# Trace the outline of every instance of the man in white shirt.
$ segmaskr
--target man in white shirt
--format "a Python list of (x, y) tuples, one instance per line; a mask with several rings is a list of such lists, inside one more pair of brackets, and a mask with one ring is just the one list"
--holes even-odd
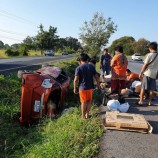
[[(155, 42), (151, 42), (149, 45), (149, 49), (150, 53), (147, 54), (145, 59), (144, 64), (142, 67), (139, 77), (140, 77), (141, 80), (142, 78), (142, 84), (141, 88), (140, 99), (138, 103), (136, 104), (141, 105), (143, 104), (143, 99), (145, 91), (146, 90), (150, 91), (150, 98), (148, 103), (147, 104), (149, 107), (151, 104), (151, 102), (153, 98), (153, 93), (154, 95), (153, 91), (156, 90), (156, 77), (158, 69), (158, 62), (157, 47), (157, 43)], [(149, 62), (154, 61), (151, 63)]]

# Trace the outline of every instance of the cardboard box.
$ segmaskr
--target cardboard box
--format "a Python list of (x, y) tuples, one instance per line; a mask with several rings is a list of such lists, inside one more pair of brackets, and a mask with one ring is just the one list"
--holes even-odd
[(152, 128), (149, 123), (145, 120), (144, 116), (140, 114), (131, 114), (127, 113), (111, 112), (106, 112), (106, 114), (104, 118), (103, 119), (103, 123), (106, 129), (124, 130), (129, 131), (134, 131), (144, 133), (150, 133), (152, 132)]

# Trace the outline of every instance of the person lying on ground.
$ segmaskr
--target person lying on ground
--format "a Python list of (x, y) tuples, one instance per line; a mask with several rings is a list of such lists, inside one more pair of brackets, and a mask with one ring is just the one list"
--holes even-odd
[(139, 76), (140, 75), (136, 73), (131, 71), (132, 70), (128, 69), (126, 71), (126, 87), (129, 88), (130, 88), (131, 85), (133, 81), (138, 80), (136, 81), (140, 81)]

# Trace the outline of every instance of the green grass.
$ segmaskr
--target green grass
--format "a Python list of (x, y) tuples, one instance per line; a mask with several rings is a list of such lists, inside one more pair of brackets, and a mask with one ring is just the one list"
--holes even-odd
[(8, 56), (5, 54), (5, 50), (0, 50), (0, 58), (6, 58)]
[(41, 51), (38, 51), (30, 50), (28, 54), (30, 56), (41, 56)]
[(41, 120), (39, 123), (28, 128), (20, 126), (19, 119), (19, 110), (21, 90), (21, 80), (14, 75), (7, 76), (5, 77), (1, 75), (0, 78), (0, 85), (1, 89), (0, 94), (0, 133), (0, 157), (3, 158), (41, 158), (45, 157), (46, 158), (86, 158), (97, 157), (99, 150), (99, 139), (102, 135), (103, 131), (100, 125), (100, 121), (98, 117), (97, 98), (98, 94), (96, 93), (94, 94), (95, 100), (94, 98), (93, 106), (90, 113), (92, 118), (85, 120), (81, 119), (80, 106), (78, 96), (74, 95), (72, 90), (73, 86), (72, 86), (75, 68), (78, 64), (72, 60), (68, 60), (67, 62), (60, 62), (56, 64), (65, 69), (68, 74), (71, 78), (71, 84), (69, 94), (67, 98), (66, 108), (70, 107), (74, 107), (74, 109), (62, 115), (56, 119), (52, 120), (46, 118)]

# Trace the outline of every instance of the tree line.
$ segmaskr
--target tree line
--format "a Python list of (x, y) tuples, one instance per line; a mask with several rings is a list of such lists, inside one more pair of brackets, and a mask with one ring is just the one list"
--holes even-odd
[[(13, 44), (10, 48), (10, 46), (6, 44), (4, 45), (2, 41), (0, 41), (0, 49), (6, 49), (6, 53), (12, 55), (17, 55), (18, 53), (22, 55), (27, 55), (29, 50), (40, 50), (42, 54), (44, 50), (50, 49), (60, 53), (63, 51), (67, 51), (70, 53), (80, 52), (84, 52), (88, 54), (90, 57), (95, 56), (99, 57), (103, 48), (107, 47), (110, 38), (112, 34), (113, 34), (117, 31), (117, 27), (118, 27), (110, 17), (106, 19), (103, 15), (102, 13), (96, 12), (90, 21), (85, 21), (80, 29), (79, 38), (81, 40), (81, 44), (78, 39), (71, 37), (64, 38), (60, 38), (57, 34), (57, 28), (55, 27), (50, 26), (48, 30), (44, 30), (44, 26), (41, 24), (38, 28), (38, 33), (35, 37), (31, 37), (29, 36), (25, 38), (21, 44)], [(151, 42), (143, 38), (140, 38), (137, 42), (133, 37), (129, 36), (125, 36), (118, 39), (114, 40), (109, 48), (109, 52), (113, 53), (116, 46), (120, 45), (124, 47), (124, 53), (127, 55), (131, 55), (134, 53), (138, 53), (142, 55), (145, 55), (148, 51), (148, 44)]]
[(8, 44), (4, 44), (1, 40), (0, 43), (0, 49), (4, 49), (6, 50), (5, 53), (9, 56), (19, 56), (17, 55), (27, 56), (30, 49), (31, 50), (36, 50), (34, 51), (40, 50), (42, 55), (44, 50), (53, 50), (53, 51), (61, 53), (62, 51), (66, 51), (70, 53), (75, 53), (81, 46), (81, 44), (78, 39), (72, 37), (60, 38), (57, 34), (57, 28), (55, 27), (50, 26), (48, 30), (44, 30), (44, 27), (41, 23), (39, 27), (38, 33), (36, 36), (32, 37), (28, 36), (24, 39), (22, 43), (17, 43), (10, 46)]

